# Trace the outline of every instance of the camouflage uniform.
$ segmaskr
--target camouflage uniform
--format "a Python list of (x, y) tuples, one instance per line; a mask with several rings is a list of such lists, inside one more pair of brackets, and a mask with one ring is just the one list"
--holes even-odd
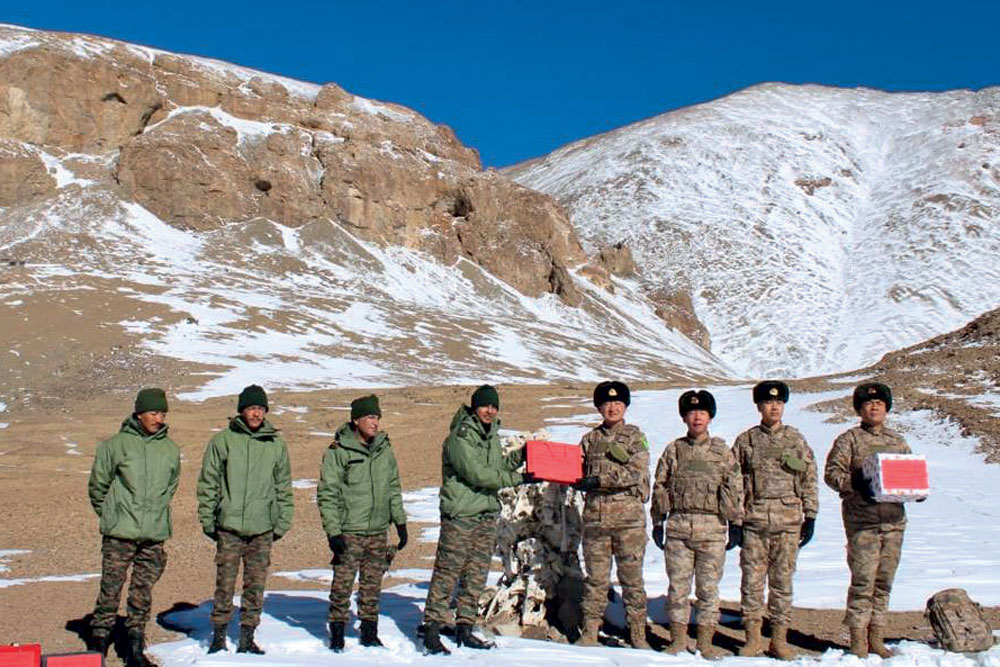
[(427, 623), (447, 624), (449, 605), (456, 583), (462, 582), (458, 594), (455, 621), (460, 624), (474, 625), (478, 615), (479, 598), (483, 592), (496, 544), (497, 516), (491, 514), (474, 517), (452, 518), (442, 516), (440, 533), (429, 591), (426, 601), (424, 618)]
[[(585, 625), (603, 617), (606, 606), (612, 556), (616, 562), (619, 581), (622, 587), (627, 619), (630, 629), (645, 628), (646, 616), (646, 599), (642, 569), (646, 540), (644, 506), (650, 494), (648, 442), (639, 427), (621, 422), (612, 427), (598, 426), (582, 437), (581, 446), (584, 453), (584, 477), (597, 477), (600, 484), (599, 488), (586, 493), (583, 517), (584, 524), (583, 549), (587, 575), (584, 586), (582, 608)], [(617, 460), (609, 450), (616, 444), (627, 454), (627, 460)]]
[(382, 579), (396, 551), (395, 547), (388, 544), (387, 532), (373, 535), (345, 534), (346, 550), (332, 561), (334, 571), (330, 594), (330, 607), (328, 619), (330, 623), (347, 621), (349, 614), (349, 603), (355, 577), (359, 575), (357, 602), (358, 606), (358, 616), (361, 620), (376, 621), (378, 617)]
[(906, 519), (904, 506), (900, 503), (870, 503), (852, 487), (852, 474), (861, 469), (864, 461), (869, 455), (879, 452), (910, 454), (911, 450), (901, 435), (887, 428), (862, 425), (850, 429), (836, 438), (827, 458), (825, 468), (825, 481), (842, 498), (842, 515), (848, 542), (847, 559), (851, 574), (844, 623), (853, 628), (862, 628), (869, 625), (884, 626), (892, 584), (900, 558)]
[(152, 589), (161, 576), (167, 563), (167, 557), (163, 542), (138, 541), (113, 537), (105, 535), (102, 540), (102, 573), (99, 592), (93, 614), (92, 626), (96, 631), (110, 632), (115, 623), (121, 592), (130, 564), (133, 569), (128, 593), (126, 627), (143, 631), (149, 619), (152, 600)]
[(652, 496), (651, 515), (655, 524), (667, 519), (665, 534), (665, 560), (669, 581), (667, 607), (671, 625), (687, 625), (690, 616), (689, 599), (692, 573), (695, 577), (697, 625), (716, 626), (719, 614), (718, 584), (723, 571), (727, 538), (727, 521), (738, 521), (742, 518), (743, 488), (739, 465), (723, 439), (705, 435), (697, 439), (682, 437), (669, 444), (658, 462)]
[(259, 626), (271, 549), (273, 542), (273, 532), (268, 532), (252, 536), (245, 536), (220, 528), (218, 532), (216, 559), (217, 574), (214, 604), (210, 617), (213, 626), (227, 625), (233, 613), (233, 598), (237, 575), (242, 561), (244, 585), (241, 600), (241, 610), (240, 625), (255, 628)]
[(742, 470), (744, 491), (743, 540), (740, 559), (742, 573), (741, 594), (741, 610), (744, 621), (760, 620), (762, 616), (765, 578), (768, 584), (768, 609), (772, 625), (787, 626), (791, 621), (792, 580), (796, 565), (801, 528), (805, 518), (815, 518), (818, 511), (817, 468), (813, 452), (800, 432), (792, 427), (779, 424), (772, 428), (761, 424), (750, 429), (736, 438), (733, 452)]

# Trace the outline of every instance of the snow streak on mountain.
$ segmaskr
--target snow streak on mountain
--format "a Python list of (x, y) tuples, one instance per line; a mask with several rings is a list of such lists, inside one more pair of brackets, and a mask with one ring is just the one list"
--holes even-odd
[(870, 90), (765, 84), (710, 103), (674, 112), (561, 148), (550, 155), (508, 170), (517, 181), (557, 197), (567, 208), (588, 252), (623, 240), (633, 250), (647, 290), (689, 291), (698, 318), (709, 330), (712, 352), (748, 377), (771, 375), (805, 376), (856, 368), (876, 361), (882, 354), (958, 327), (1000, 302), (1000, 90), (894, 94)]

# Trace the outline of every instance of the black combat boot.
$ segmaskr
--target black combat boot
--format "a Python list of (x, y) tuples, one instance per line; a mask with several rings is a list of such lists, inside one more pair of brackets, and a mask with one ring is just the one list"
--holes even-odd
[(219, 625), (213, 625), (213, 633), (211, 642), (207, 652), (209, 654), (213, 654), (227, 649), (226, 633), (227, 629), (227, 624), (221, 624)]
[(258, 655), (262, 655), (266, 652), (258, 646), (254, 640), (255, 628), (250, 626), (245, 626), (241, 625), (239, 641), (237, 649), (237, 653), (248, 653)]
[(129, 632), (128, 637), (128, 651), (125, 661), (125, 667), (151, 667), (155, 665), (144, 653), (145, 645), (145, 641), (144, 634), (140, 632)]
[(106, 631), (93, 630), (91, 633), (86, 645), (89, 651), (100, 652), (103, 656), (107, 657), (108, 650), (110, 645), (110, 633)]
[(384, 646), (378, 636), (378, 620), (362, 620), (360, 627), (360, 644), (363, 646), (376, 647), (380, 647)]
[(449, 655), (450, 651), (440, 642), (440, 623), (435, 622), (431, 622), (426, 625), (424, 637), (424, 644), (425, 652), (432, 655), (437, 654)]
[(345, 621), (334, 621), (329, 623), (330, 641), (329, 646), (332, 651), (339, 653), (345, 649)]
[(482, 640), (474, 635), (472, 626), (468, 624), (458, 624), (456, 627), (456, 642), (458, 646), (465, 646), (469, 648), (483, 650), (495, 648), (495, 643)]

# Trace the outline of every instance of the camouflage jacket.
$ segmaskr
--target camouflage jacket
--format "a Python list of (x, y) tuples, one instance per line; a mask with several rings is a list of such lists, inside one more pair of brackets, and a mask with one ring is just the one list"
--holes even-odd
[(860, 425), (849, 429), (837, 437), (828, 455), (825, 466), (825, 481), (829, 487), (838, 492), (842, 500), (842, 515), (845, 526), (858, 529), (875, 527), (891, 530), (901, 530), (905, 528), (906, 519), (903, 503), (870, 503), (852, 488), (852, 473), (862, 468), (865, 459), (872, 454), (880, 452), (910, 454), (911, 450), (901, 435), (885, 427), (877, 428)]
[(741, 467), (744, 491), (744, 525), (763, 530), (799, 530), (804, 518), (815, 518), (818, 512), (817, 467), (814, 454), (801, 433), (795, 428), (780, 424), (773, 429), (760, 424), (738, 435), (733, 447), (733, 453)]
[(686, 436), (669, 443), (658, 462), (652, 496), (651, 515), (654, 523), (662, 522), (668, 516), (666, 534), (686, 539), (715, 538), (726, 533), (726, 521), (741, 521), (743, 513), (743, 484), (739, 466), (733, 454), (722, 439), (706, 435), (696, 440)]
[(583, 475), (597, 477), (600, 482), (599, 488), (586, 494), (583, 518), (584, 522), (608, 527), (645, 525), (644, 503), (649, 500), (650, 490), (648, 441), (638, 427), (622, 422), (612, 427), (598, 426), (583, 436), (580, 444), (584, 454)]

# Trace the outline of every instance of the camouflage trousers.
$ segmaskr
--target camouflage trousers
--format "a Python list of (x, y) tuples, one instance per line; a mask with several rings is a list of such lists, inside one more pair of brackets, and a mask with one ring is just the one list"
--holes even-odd
[(847, 598), (847, 605), (844, 623), (851, 627), (864, 627), (870, 624), (884, 625), (892, 585), (900, 559), (904, 533), (902, 530), (882, 530), (878, 528), (855, 529), (848, 526), (846, 530), (847, 538), (847, 560), (851, 575)]
[(681, 539), (667, 535), (665, 547), (665, 560), (668, 579), (667, 611), (671, 624), (688, 624), (690, 615), (690, 598), (692, 576), (695, 582), (697, 621), (698, 625), (716, 625), (719, 617), (719, 582), (722, 576), (725, 560), (725, 539)]
[(329, 622), (344, 622), (348, 620), (350, 598), (356, 576), (359, 576), (358, 593), (357, 597), (358, 617), (362, 620), (377, 620), (382, 579), (395, 553), (395, 548), (388, 545), (386, 532), (374, 535), (344, 535), (346, 546), (344, 553), (335, 556), (332, 562), (333, 572), (330, 594)]
[(771, 624), (786, 626), (790, 625), (793, 593), (793, 576), (795, 571), (798, 552), (798, 543), (800, 535), (798, 531), (778, 531), (756, 530), (751, 526), (744, 525), (744, 538), (740, 555), (740, 562), (742, 574), (741, 589), (741, 612), (744, 620), (761, 620), (763, 615), (765, 578), (768, 589), (767, 604)]
[(645, 626), (647, 607), (642, 568), (647, 538), (644, 526), (607, 528), (597, 524), (585, 524), (583, 535), (583, 551), (587, 575), (585, 580), (581, 606), (584, 622), (603, 618), (606, 606), (612, 558), (614, 558), (628, 621), (630, 627), (637, 623)]
[(425, 622), (448, 623), (449, 605), (454, 589), (458, 585), (456, 621), (462, 624), (475, 624), (478, 614), (479, 599), (484, 589), (492, 558), (496, 548), (496, 516), (489, 515), (481, 518), (465, 518), (451, 519), (442, 517), (440, 534), (424, 615)]
[(227, 625), (233, 614), (233, 596), (241, 562), (243, 566), (243, 589), (241, 597), (240, 625), (256, 628), (260, 623), (267, 572), (270, 564), (270, 553), (273, 542), (273, 532), (268, 532), (254, 536), (243, 536), (219, 529), (215, 561), (217, 569), (216, 585), (213, 608), (210, 618), (212, 625)]
[(128, 568), (132, 565), (132, 574), (128, 592), (126, 627), (143, 632), (149, 619), (152, 602), (152, 589), (163, 573), (168, 559), (162, 542), (141, 542), (104, 536), (102, 542), (102, 573), (99, 592), (95, 605), (92, 622), (92, 630), (110, 633), (115, 623), (122, 589), (126, 580)]

